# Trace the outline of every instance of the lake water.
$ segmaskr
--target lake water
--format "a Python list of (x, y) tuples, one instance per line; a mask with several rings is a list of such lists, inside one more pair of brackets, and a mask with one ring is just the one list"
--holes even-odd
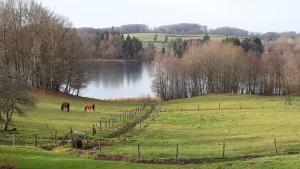
[(139, 98), (154, 97), (154, 94), (152, 90), (152, 67), (151, 63), (145, 62), (95, 62), (93, 63), (87, 63), (86, 67), (86, 71), (91, 75), (91, 79), (86, 83), (86, 87), (81, 89), (79, 95), (85, 97), (101, 99), (111, 99), (134, 98)]

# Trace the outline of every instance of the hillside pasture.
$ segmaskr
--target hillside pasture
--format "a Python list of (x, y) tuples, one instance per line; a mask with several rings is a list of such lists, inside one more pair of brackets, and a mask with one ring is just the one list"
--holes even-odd
[[(32, 136), (36, 134), (40, 137), (53, 137), (55, 129), (59, 137), (63, 136), (71, 129), (78, 132), (86, 132), (88, 136), (92, 137), (92, 128), (93, 124), (99, 124), (99, 120), (105, 121), (113, 117), (119, 117), (122, 112), (130, 111), (142, 106), (144, 102), (138, 101), (129, 101), (125, 100), (119, 101), (104, 101), (70, 96), (59, 93), (52, 93), (41, 90), (36, 90), (30, 93), (36, 102), (35, 109), (27, 112), (26, 114), (20, 116), (16, 114), (14, 116), (10, 128), (17, 128), (17, 139), (22, 139), (27, 144), (32, 144)], [(11, 144), (12, 138), (11, 134), (8, 135), (0, 132), (0, 144)], [(84, 111), (84, 107), (87, 102), (93, 102), (96, 106), (96, 111)], [(63, 112), (60, 110), (62, 102), (70, 102), (70, 112)], [(101, 132), (97, 132), (94, 137), (97, 138), (102, 137), (105, 133), (105, 131), (109, 132), (110, 128)]]
[[(300, 97), (293, 97), (291, 104), (285, 104), (285, 97), (266, 97), (243, 95), (210, 95), (185, 99), (159, 102), (160, 111), (156, 117), (149, 118), (146, 123), (142, 123), (141, 128), (137, 125), (132, 132), (123, 133), (121, 137), (106, 137), (105, 132), (109, 132), (109, 129), (92, 136), (92, 124), (97, 122), (102, 119), (117, 115), (124, 111), (129, 111), (143, 105), (143, 102), (125, 101), (105, 101), (95, 100), (45, 92), (32, 92), (31, 95), (35, 98), (37, 102), (35, 110), (27, 112), (25, 116), (21, 116), (15, 115), (11, 127), (17, 128), (17, 145), (22, 145), (26, 147), (22, 147), (18, 150), (8, 148), (12, 143), (12, 134), (1, 134), (0, 140), (2, 152), (15, 154), (16, 151), (25, 152), (30, 151), (29, 154), (35, 155), (40, 153), (41, 158), (48, 158), (48, 153), (27, 149), (29, 145), (32, 148), (32, 135), (37, 134), (41, 137), (51, 137), (51, 133), (53, 129), (57, 130), (59, 136), (63, 136), (71, 128), (75, 131), (86, 131), (91, 139), (104, 139), (114, 143), (102, 148), (102, 153), (107, 155), (116, 156), (123, 156), (135, 159), (138, 159), (137, 145), (140, 144), (140, 159), (145, 160), (158, 159), (162, 160), (167, 159), (175, 159), (177, 154), (177, 159), (200, 159), (205, 158), (212, 159), (225, 157), (231, 158), (252, 156), (254, 158), (274, 158), (280, 155), (295, 154), (300, 153), (300, 144), (299, 140), (300, 124), (297, 119), (299, 119)], [(96, 104), (96, 112), (83, 112), (84, 104), (91, 101)], [(60, 105), (63, 101), (67, 101), (71, 103), (71, 112), (60, 112)], [(27, 161), (31, 161), (21, 154), (21, 162), (26, 166)], [(108, 162), (111, 166), (126, 165), (122, 162)], [(28, 136), (27, 143), (23, 144), (19, 141)], [(211, 164), (211, 166), (201, 165), (201, 167), (207, 168), (220, 165)], [(89, 149), (85, 151), (98, 152), (98, 149)], [(125, 164), (129, 166), (139, 167), (142, 165)], [(89, 161), (91, 164), (96, 162)], [(159, 164), (155, 167), (160, 168)], [(53, 141), (47, 143), (53, 144)], [(243, 162), (242, 166), (247, 163)], [(178, 152), (176, 149), (178, 144)], [(50, 153), (49, 158), (52, 157)], [(192, 168), (196, 166), (191, 165)]]
[(30, 168), (39, 169), (51, 169), (55, 168), (72, 169), (80, 169), (84, 168), (95, 169), (101, 168), (110, 169), (120, 168), (125, 169), (138, 169), (142, 168), (147, 169), (212, 169), (220, 168), (225, 169), (229, 168), (232, 169), (238, 169), (242, 168), (253, 169), (273, 169), (300, 168), (300, 155), (281, 155), (273, 157), (266, 157), (258, 158), (250, 160), (242, 161), (236, 161), (213, 163), (198, 164), (182, 165), (169, 165), (147, 164), (141, 164), (124, 162), (112, 161), (92, 160), (94, 159), (80, 158), (63, 154), (59, 154), (38, 149), (25, 147), (16, 147), (0, 146), (0, 165), (6, 160), (10, 163), (15, 165), (19, 169), (26, 169)]
[(294, 97), (292, 105), (285, 105), (284, 98), (280, 97), (238, 96), (210, 95), (199, 97), (163, 102), (161, 103), (162, 111), (153, 121), (142, 130), (134, 134), (127, 143), (108, 147), (104, 152), (136, 157), (137, 155), (137, 149), (136, 145), (139, 144), (141, 151), (141, 157), (145, 159), (158, 158), (175, 158), (176, 154), (176, 146), (179, 146), (178, 158), (190, 159), (208, 157), (223, 157), (223, 142), (225, 145), (225, 156), (230, 157), (253, 155), (276, 155), (275, 140), (276, 138), (277, 153), (287, 153), (300, 152), (300, 144), (299, 140), (300, 124), (297, 119), (300, 119), (300, 101), (299, 97)]
[[(156, 48), (160, 49), (164, 47), (168, 47), (168, 43), (164, 43), (165, 37), (166, 36), (168, 36), (168, 42), (181, 38), (183, 40), (200, 39), (204, 39), (202, 38), (206, 35), (198, 34), (200, 35), (184, 34), (180, 35), (178, 34), (174, 34), (156, 33), (134, 33), (130, 34), (125, 34), (124, 37), (125, 37), (128, 35), (132, 36), (130, 37), (135, 37), (144, 42), (152, 42), (155, 46)], [(221, 41), (227, 37), (216, 35), (211, 35), (210, 38), (214, 41)], [(157, 41), (154, 41), (154, 36), (157, 35)]]

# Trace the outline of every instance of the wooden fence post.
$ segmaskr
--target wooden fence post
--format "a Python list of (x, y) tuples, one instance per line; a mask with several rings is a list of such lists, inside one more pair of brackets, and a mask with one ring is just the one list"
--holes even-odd
[(287, 100), (285, 98), (285, 111), (287, 111)]
[(34, 147), (37, 147), (37, 134), (34, 134)]
[(73, 131), (71, 127), (70, 130), (71, 142), (73, 145)]
[(274, 140), (274, 144), (276, 156), (278, 154), (277, 143), (276, 138)]
[(179, 148), (179, 145), (177, 143), (176, 148), (176, 161), (178, 158), (179, 149), (178, 151)]
[(57, 130), (55, 130), (54, 137), (54, 145), (58, 144), (57, 143)]
[(140, 128), (142, 128), (142, 124), (141, 117), (139, 120)]
[(138, 161), (139, 159), (140, 161), (140, 155), (141, 157), (140, 150), (140, 145), (138, 143), (137, 148)]
[(98, 144), (99, 148), (99, 152), (101, 155), (102, 150), (101, 143), (101, 138), (99, 141), (99, 146)]
[(223, 150), (222, 157), (225, 158), (225, 142), (223, 142)]
[(84, 138), (86, 143), (88, 143), (88, 138), (87, 140), (88, 134), (87, 136), (87, 131), (84, 131), (85, 135)]
[(93, 123), (92, 130), (92, 135), (94, 136), (96, 133), (96, 129), (94, 124)]
[(13, 144), (15, 147), (16, 143), (16, 133), (14, 133), (13, 138)]

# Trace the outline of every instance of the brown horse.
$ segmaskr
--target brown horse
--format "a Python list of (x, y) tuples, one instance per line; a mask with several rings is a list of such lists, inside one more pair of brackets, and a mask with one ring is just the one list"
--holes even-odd
[(87, 103), (85, 107), (85, 113), (87, 110), (91, 110), (95, 111), (95, 104), (91, 103)]
[(70, 109), (70, 103), (66, 102), (63, 102), (61, 106), (61, 111), (65, 111), (65, 109), (68, 113)]

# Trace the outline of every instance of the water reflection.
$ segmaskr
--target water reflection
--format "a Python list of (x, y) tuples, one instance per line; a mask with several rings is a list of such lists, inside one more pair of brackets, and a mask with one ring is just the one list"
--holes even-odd
[(143, 97), (154, 96), (154, 95), (151, 89), (152, 81), (151, 76), (152, 68), (150, 63), (142, 62), (106, 62), (102, 63), (87, 63), (86, 67), (86, 71), (93, 77), (88, 83), (86, 88), (81, 89), (80, 95), (86, 97), (102, 99), (130, 98), (139, 98)]

